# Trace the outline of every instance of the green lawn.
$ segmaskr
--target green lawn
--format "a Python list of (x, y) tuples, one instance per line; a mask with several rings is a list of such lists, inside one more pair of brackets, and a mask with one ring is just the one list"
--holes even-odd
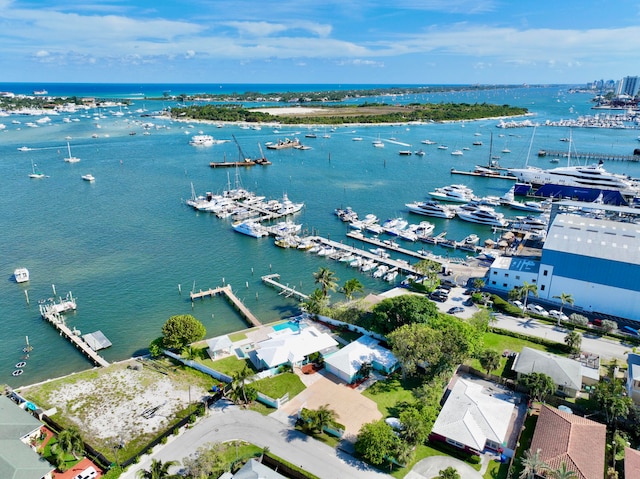
[(376, 403), (379, 410), (385, 418), (391, 416), (397, 417), (397, 405), (414, 399), (411, 391), (421, 384), (417, 381), (408, 380), (403, 384), (399, 375), (394, 375), (383, 381), (378, 381), (362, 393)]
[(284, 373), (278, 375), (256, 381), (251, 384), (256, 390), (274, 399), (280, 398), (288, 391), (290, 399), (294, 397), (306, 388), (298, 376), (292, 373)]
[(508, 474), (509, 464), (507, 463), (500, 463), (495, 461), (491, 461), (483, 477), (485, 479), (506, 479)]
[(231, 376), (241, 371), (246, 367), (251, 368), (251, 364), (249, 360), (245, 359), (239, 359), (235, 356), (230, 356), (223, 359), (213, 361), (209, 359), (202, 360), (201, 362), (205, 365), (225, 374)]
[[(434, 456), (450, 456), (455, 457), (457, 455), (449, 454), (437, 448), (438, 447), (435, 443), (434, 445), (420, 445), (416, 447), (413, 459), (404, 468), (396, 467), (390, 473), (391, 476), (398, 479), (402, 479), (418, 462), (426, 458)], [(472, 464), (466, 461), (465, 462), (475, 469), (479, 471), (482, 466), (479, 464)], [(462, 460), (462, 456), (457, 458)], [(487, 476), (486, 475), (487, 479), (492, 479)]]

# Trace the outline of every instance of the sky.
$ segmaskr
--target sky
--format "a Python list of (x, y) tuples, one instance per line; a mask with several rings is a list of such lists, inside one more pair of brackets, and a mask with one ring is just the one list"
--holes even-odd
[(0, 82), (181, 83), (279, 83), (382, 84), (575, 84), (640, 75), (640, 0), (593, 1), (589, 0), (165, 0), (0, 0)]

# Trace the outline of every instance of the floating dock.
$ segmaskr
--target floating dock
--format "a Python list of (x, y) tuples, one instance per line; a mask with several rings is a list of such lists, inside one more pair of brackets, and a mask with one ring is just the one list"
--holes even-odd
[[(640, 156), (636, 155), (624, 155), (604, 153), (582, 152), (575, 152), (571, 151), (570, 158), (598, 161), (602, 160), (613, 161), (623, 161), (640, 162)], [(549, 156), (557, 158), (567, 158), (569, 154), (566, 150), (557, 150), (543, 149), (538, 152), (538, 157), (545, 157)]]
[(198, 292), (190, 292), (190, 298), (192, 302), (197, 299), (203, 299), (207, 297), (213, 297), (223, 293), (226, 297), (239, 312), (244, 319), (253, 327), (261, 326), (262, 324), (241, 301), (240, 299), (236, 297), (232, 290), (231, 285), (226, 285), (226, 286), (205, 290), (201, 290)]
[(294, 297), (302, 301), (307, 300), (309, 296), (288, 286), (281, 283), (275, 280), (276, 278), (280, 278), (280, 274), (271, 274), (260, 277), (263, 282), (281, 290), (281, 294), (287, 297)]

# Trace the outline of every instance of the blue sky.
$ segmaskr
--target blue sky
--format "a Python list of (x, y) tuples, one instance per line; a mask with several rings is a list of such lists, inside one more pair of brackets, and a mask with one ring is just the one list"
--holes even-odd
[(90, 0), (0, 0), (0, 81), (129, 83), (133, 82), (232, 83), (372, 83), (392, 84), (485, 83), (584, 83), (599, 79), (615, 79), (640, 74), (640, 1), (546, 0), (236, 0), (101, 0), (95, 3)]

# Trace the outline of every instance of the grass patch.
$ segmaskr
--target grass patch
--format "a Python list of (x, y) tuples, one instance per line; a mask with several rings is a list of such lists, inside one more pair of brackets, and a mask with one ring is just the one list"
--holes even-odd
[(247, 339), (247, 336), (245, 332), (238, 332), (236, 333), (230, 334), (228, 335), (229, 339), (233, 342), (235, 342)]
[(524, 428), (518, 441), (519, 445), (515, 452), (515, 459), (513, 465), (513, 470), (512, 477), (519, 477), (522, 471), (521, 461), (520, 460), (525, 452), (530, 448), (538, 417), (537, 415), (531, 415), (526, 418), (524, 425)]
[[(55, 464), (54, 453), (53, 455), (52, 447), (58, 442), (56, 437), (54, 435), (46, 445), (42, 451), (42, 455), (46, 460), (52, 464)], [(82, 455), (77, 459), (70, 453), (64, 455), (64, 461), (61, 465), (59, 469), (61, 471), (66, 471), (73, 467), (77, 464), (83, 459)]]
[(399, 375), (394, 375), (384, 380), (376, 382), (361, 394), (376, 402), (377, 406), (383, 417), (396, 416), (398, 410), (397, 408), (399, 404), (412, 401), (413, 399), (412, 389), (420, 386), (419, 380), (410, 378), (403, 383)]
[(500, 463), (492, 460), (489, 464), (485, 473), (483, 476), (484, 479), (506, 479), (508, 475), (509, 465), (508, 463)]
[[(463, 452), (449, 454), (445, 451), (440, 449), (440, 446), (434, 443), (430, 443), (427, 445), (420, 445), (416, 447), (413, 459), (406, 464), (406, 467), (396, 467), (388, 474), (397, 479), (401, 479), (407, 475), (418, 462), (426, 458), (436, 456), (449, 456), (464, 460), (465, 456)], [(478, 464), (473, 464), (465, 460), (464, 462), (468, 464), (475, 469), (479, 471), (482, 465)]]
[(341, 330), (337, 329), (332, 333), (335, 335), (349, 343), (353, 342), (359, 339), (362, 335), (362, 334), (354, 331), (346, 330)]
[(278, 375), (256, 381), (251, 384), (257, 391), (274, 399), (282, 397), (285, 393), (289, 393), (290, 398), (294, 397), (306, 388), (298, 376), (292, 373), (283, 373)]
[(225, 448), (222, 454), (222, 459), (227, 466), (226, 470), (228, 470), (233, 463), (240, 460), (247, 462), (250, 458), (257, 457), (262, 453), (263, 449), (253, 444), (242, 441), (233, 441), (222, 444)]
[(232, 377), (235, 373), (239, 373), (246, 367), (252, 369), (250, 361), (246, 359), (239, 359), (235, 356), (230, 356), (225, 358), (213, 361), (211, 360), (206, 360), (202, 361), (203, 364), (212, 368), (222, 373)]

